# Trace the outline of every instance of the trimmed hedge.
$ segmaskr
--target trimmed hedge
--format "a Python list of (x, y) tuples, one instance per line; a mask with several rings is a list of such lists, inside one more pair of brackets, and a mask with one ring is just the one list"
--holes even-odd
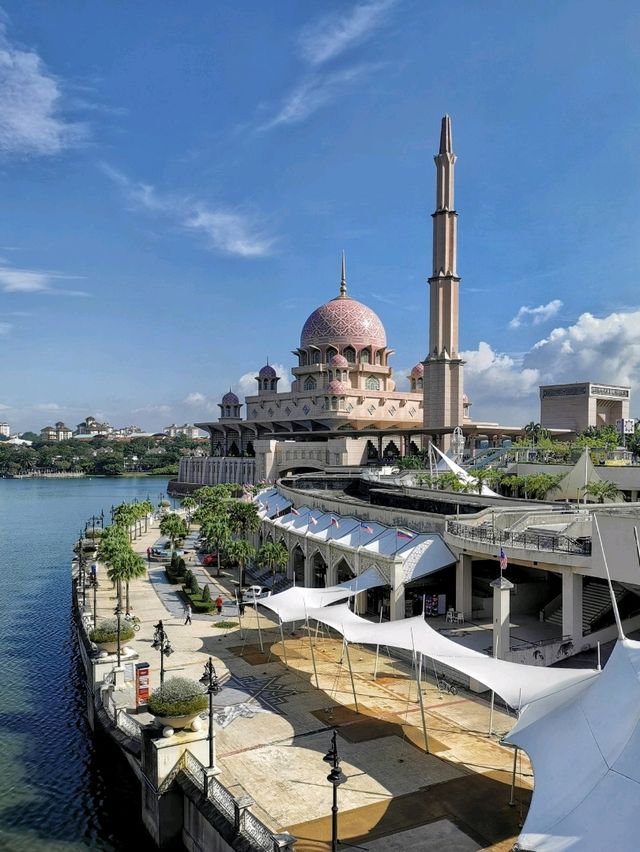
[(212, 602), (203, 600), (201, 593), (193, 594), (187, 586), (182, 590), (186, 600), (191, 606), (194, 612), (207, 613), (215, 610), (215, 604)]
[(151, 713), (158, 716), (185, 716), (201, 712), (207, 708), (208, 700), (201, 684), (197, 681), (182, 677), (175, 677), (169, 679), (156, 690), (152, 694), (148, 702), (148, 708)]
[(167, 578), (171, 584), (178, 584), (182, 582), (184, 578), (176, 574), (174, 570), (172, 570), (170, 566), (166, 566), (165, 571)]
[[(95, 628), (90, 631), (89, 636), (90, 640), (96, 643), (117, 641), (117, 618), (111, 617), (100, 621)], [(120, 642), (132, 640), (135, 634), (133, 627), (126, 623), (125, 619), (121, 619)]]

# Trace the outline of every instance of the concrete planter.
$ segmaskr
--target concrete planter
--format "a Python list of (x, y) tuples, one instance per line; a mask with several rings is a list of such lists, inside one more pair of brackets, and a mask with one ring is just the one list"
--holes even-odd
[[(110, 654), (116, 653), (118, 645), (117, 640), (113, 641), (103, 642), (95, 642), (95, 643), (99, 649), (105, 651)], [(124, 643), (125, 642), (121, 641), (121, 651), (124, 647)]]
[(178, 730), (183, 730), (191, 727), (193, 723), (200, 715), (201, 710), (192, 714), (180, 716), (155, 716), (155, 718), (160, 725)]

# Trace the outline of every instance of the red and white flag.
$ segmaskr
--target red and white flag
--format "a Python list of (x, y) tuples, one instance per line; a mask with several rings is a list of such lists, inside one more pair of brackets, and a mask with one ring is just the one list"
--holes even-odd
[(292, 514), (296, 516), (300, 516), (300, 512), (296, 510), (296, 509), (292, 507), (290, 511), (291, 513)]
[(410, 540), (414, 539), (414, 535), (410, 533), (401, 530), (397, 530), (397, 537), (401, 539)]
[(340, 526), (338, 520), (334, 517), (332, 517), (331, 520), (331, 525), (337, 528)]
[(310, 523), (314, 525), (314, 526), (318, 524), (318, 520), (316, 519), (311, 515), (309, 515), (309, 519)]

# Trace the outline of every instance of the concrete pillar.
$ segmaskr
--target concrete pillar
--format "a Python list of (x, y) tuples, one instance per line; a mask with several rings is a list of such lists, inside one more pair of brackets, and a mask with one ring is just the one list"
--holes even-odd
[(456, 611), (464, 613), (465, 619), (471, 619), (472, 615), (472, 556), (465, 554), (460, 554), (456, 566), (456, 580), (455, 607)]
[(562, 604), (563, 636), (570, 636), (575, 643), (582, 640), (583, 634), (583, 577), (567, 569), (562, 575)]
[(510, 592), (515, 586), (502, 575), (490, 584), (493, 589), (493, 653), (496, 658), (507, 659), (510, 648)]
[(405, 592), (403, 578), (403, 570), (402, 561), (390, 564), (390, 576), (392, 581), (390, 595), (390, 621), (405, 619)]

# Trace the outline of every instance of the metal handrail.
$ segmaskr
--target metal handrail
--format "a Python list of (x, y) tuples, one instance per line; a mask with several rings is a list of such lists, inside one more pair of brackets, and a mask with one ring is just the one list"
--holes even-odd
[(445, 524), (445, 533), (465, 539), (482, 543), (527, 549), (591, 556), (592, 548), (591, 540), (578, 541), (565, 535), (558, 535), (550, 533), (515, 532), (497, 529), (493, 526), (476, 526), (453, 520), (447, 520)]

